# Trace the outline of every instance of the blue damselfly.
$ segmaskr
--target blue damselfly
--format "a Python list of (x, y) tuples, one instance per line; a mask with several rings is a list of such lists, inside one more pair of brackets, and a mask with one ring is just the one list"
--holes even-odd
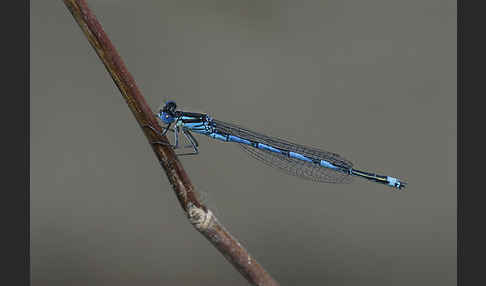
[[(207, 114), (179, 111), (174, 101), (168, 101), (156, 114), (165, 125), (163, 135), (170, 131), (174, 132), (175, 144), (171, 145), (174, 149), (190, 147), (193, 151), (178, 155), (194, 155), (199, 153), (198, 142), (191, 132), (202, 134), (221, 141), (238, 143), (241, 147), (253, 157), (286, 173), (306, 179), (320, 182), (333, 183), (349, 183), (353, 177), (360, 177), (370, 181), (381, 183), (399, 189), (405, 188), (406, 183), (394, 177), (380, 175), (363, 171), (353, 168), (353, 164), (341, 156), (337, 154), (298, 144), (277, 138), (264, 135), (239, 126), (214, 119)], [(181, 132), (190, 144), (187, 146), (181, 146), (178, 139)], [(151, 142), (155, 144), (168, 144), (163, 142)], [(155, 131), (152, 126), (144, 126), (150, 128)]]

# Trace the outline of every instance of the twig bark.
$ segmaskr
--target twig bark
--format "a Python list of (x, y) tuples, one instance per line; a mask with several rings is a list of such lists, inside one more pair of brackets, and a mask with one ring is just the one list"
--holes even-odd
[[(279, 285), (246, 250), (219, 222), (212, 212), (204, 205), (200, 201), (194, 187), (172, 148), (158, 144), (151, 144), (154, 152), (162, 166), (177, 197), (179, 202), (193, 226), (211, 242), (224, 256), (251, 284), (258, 285)], [(93, 13), (84, 0), (63, 0), (65, 4), (85, 34), (117, 86), (147, 138), (149, 142), (160, 141), (168, 142), (166, 136), (162, 137), (145, 126), (149, 125), (161, 132), (161, 128), (137, 86), (132, 76), (127, 70), (123, 61)]]

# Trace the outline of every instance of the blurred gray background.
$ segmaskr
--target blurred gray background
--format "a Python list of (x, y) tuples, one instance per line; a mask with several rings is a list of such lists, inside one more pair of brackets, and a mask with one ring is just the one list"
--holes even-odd
[[(223, 223), (282, 285), (456, 285), (456, 1), (423, 0), (403, 1), (377, 0), (283, 1), (127, 1), (89, 0), (90, 5), (135, 78), (148, 103), (155, 109), (166, 99), (175, 99), (184, 110), (209, 113), (215, 118), (236, 123), (272, 135), (342, 154), (359, 168), (405, 179), (410, 183), (406, 192), (393, 192), (385, 186), (358, 180), (349, 185), (313, 183), (280, 173), (247, 156), (238, 147), (199, 136), (201, 155), (181, 159), (195, 185), (201, 190)], [(32, 285), (244, 285), (248, 284), (187, 221), (147, 141), (106, 70), (62, 1), (31, 1), (31, 247)]]

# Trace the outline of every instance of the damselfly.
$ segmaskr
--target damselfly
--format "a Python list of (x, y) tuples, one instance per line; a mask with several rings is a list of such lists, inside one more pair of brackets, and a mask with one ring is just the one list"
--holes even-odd
[[(337, 154), (297, 144), (277, 138), (264, 135), (239, 126), (214, 119), (207, 114), (179, 111), (174, 101), (168, 101), (156, 114), (165, 125), (162, 135), (165, 135), (169, 130), (174, 133), (175, 144), (171, 145), (174, 149), (185, 148), (192, 148), (191, 152), (178, 155), (194, 155), (199, 153), (198, 142), (191, 132), (202, 134), (221, 141), (237, 143), (253, 157), (286, 173), (306, 179), (320, 182), (333, 183), (349, 183), (353, 177), (360, 177), (370, 181), (381, 183), (399, 189), (405, 188), (406, 183), (394, 177), (380, 175), (363, 171), (353, 168), (353, 164), (341, 156)], [(179, 144), (179, 136), (181, 132), (190, 144), (184, 147)], [(155, 144), (169, 144), (164, 142), (151, 142)], [(152, 126), (144, 126), (156, 131)]]

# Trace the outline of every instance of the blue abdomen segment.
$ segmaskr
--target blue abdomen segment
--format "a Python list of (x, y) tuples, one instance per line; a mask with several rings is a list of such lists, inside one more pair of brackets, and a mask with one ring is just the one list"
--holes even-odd
[(248, 145), (251, 145), (251, 141), (235, 136), (231, 135), (229, 135), (229, 138), (228, 138), (230, 142), (234, 142)]
[(325, 160), (321, 160), (320, 163), (321, 166), (327, 168), (338, 170), (339, 169), (343, 169), (341, 168), (340, 168)]
[(393, 177), (387, 176), (387, 179), (388, 185), (396, 188), (401, 189), (405, 187), (406, 183), (398, 179)]
[[(286, 154), (286, 151), (284, 150), (279, 149), (266, 144), (261, 143), (257, 143), (256, 145), (256, 149), (257, 148), (268, 151), (281, 154)], [(302, 157), (298, 159), (304, 160), (307, 159), (303, 156), (302, 156), (299, 154), (291, 152), (287, 152), (289, 153), (288, 157), (293, 157), (293, 155), (299, 155)]]
[(290, 151), (292, 152), (289, 152), (289, 157), (297, 159), (308, 162), (313, 162), (313, 160), (301, 154), (294, 152)]

